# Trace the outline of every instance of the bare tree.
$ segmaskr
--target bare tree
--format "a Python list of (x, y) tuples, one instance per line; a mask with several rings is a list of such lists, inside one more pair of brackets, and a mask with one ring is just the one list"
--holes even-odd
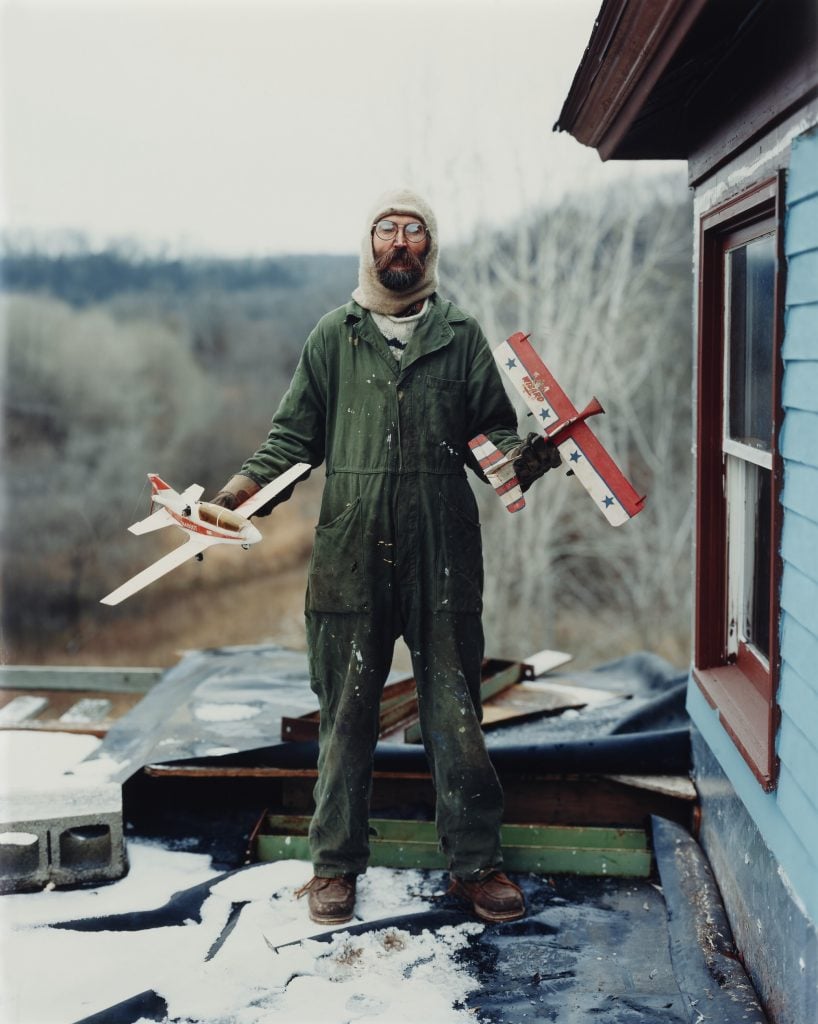
[(486, 525), (487, 633), (493, 650), (514, 653), (551, 645), (565, 646), (590, 662), (645, 646), (681, 662), (687, 659), (691, 477), (690, 472), (690, 373), (689, 314), (691, 290), (688, 204), (676, 182), (659, 182), (649, 189), (600, 193), (521, 220), (510, 231), (499, 235), (481, 234), (444, 264), (446, 290), (479, 318), (493, 344), (519, 329), (530, 333), (535, 346), (578, 408), (595, 392), (610, 414), (592, 424), (640, 492), (648, 495), (647, 507), (635, 520), (614, 531), (584, 496), (581, 486), (558, 471), (529, 492), (527, 510), (510, 517), (487, 488), (478, 496)]
[(99, 310), (78, 312), (59, 302), (42, 298), (12, 297), (3, 308), (5, 381), (3, 404), (5, 421), (4, 477), (6, 504), (2, 541), (4, 577), (3, 615), (6, 628), (48, 635), (49, 629), (76, 630), (85, 603), (97, 601), (108, 579), (120, 577), (131, 553), (123, 541), (125, 526), (147, 511), (147, 496), (139, 497), (148, 470), (169, 475), (193, 471), (191, 452), (203, 452), (201, 438), (208, 430), (212, 390), (193, 360), (184, 339), (167, 326), (142, 321), (121, 325)]

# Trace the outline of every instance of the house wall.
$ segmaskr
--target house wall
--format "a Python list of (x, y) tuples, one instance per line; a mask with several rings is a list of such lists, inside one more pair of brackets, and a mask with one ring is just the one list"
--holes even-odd
[(780, 446), (784, 462), (780, 647), (781, 666), (778, 699), (782, 718), (776, 748), (781, 767), (776, 790), (765, 794), (694, 682), (689, 688), (688, 709), (697, 731), (694, 746), (694, 771), (701, 796), (703, 846), (711, 859), (740, 949), (761, 998), (776, 1024), (798, 1024), (818, 1019), (818, 944), (815, 937), (818, 918), (818, 343), (818, 114), (813, 104), (729, 164), (698, 188), (694, 202), (697, 245), (699, 217), (742, 189), (787, 168), (785, 242), (787, 277), (782, 395), (785, 413)]

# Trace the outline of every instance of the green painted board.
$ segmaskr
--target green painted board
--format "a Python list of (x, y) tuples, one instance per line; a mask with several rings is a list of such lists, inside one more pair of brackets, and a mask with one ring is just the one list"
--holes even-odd
[[(634, 829), (584, 828), (530, 825), (504, 825), (501, 832), (505, 868), (513, 871), (642, 877), (648, 876), (651, 868), (651, 856), (644, 831)], [(446, 862), (438, 847), (434, 823), (385, 819), (373, 819), (370, 823), (370, 865), (387, 867), (445, 869)], [(265, 829), (256, 837), (256, 858), (265, 862), (283, 859), (310, 860), (307, 832), (309, 821), (307, 817), (269, 815)]]

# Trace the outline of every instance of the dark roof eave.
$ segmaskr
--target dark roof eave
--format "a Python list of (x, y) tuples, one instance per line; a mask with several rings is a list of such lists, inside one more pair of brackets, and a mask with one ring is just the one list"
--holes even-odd
[[(583, 144), (596, 149), (603, 160), (620, 157), (635, 158), (668, 158), (667, 151), (655, 152), (647, 139), (638, 152), (620, 152), (620, 146), (649, 98), (651, 93), (709, 0), (647, 0), (639, 4), (632, 0), (603, 0), (589, 43), (576, 73), (554, 130), (568, 132)], [(684, 159), (688, 153), (679, 151), (670, 155)]]

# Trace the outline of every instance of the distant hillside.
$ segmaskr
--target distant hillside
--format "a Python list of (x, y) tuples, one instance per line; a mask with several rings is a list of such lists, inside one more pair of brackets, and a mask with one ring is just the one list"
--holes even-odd
[(49, 295), (77, 308), (106, 302), (123, 294), (146, 293), (163, 296), (172, 304), (202, 293), (236, 293), (272, 289), (298, 289), (334, 281), (355, 282), (357, 258), (353, 256), (305, 255), (250, 259), (165, 259), (111, 249), (56, 255), (35, 251), (22, 251), (9, 247), (0, 258), (0, 278), (6, 291)]

